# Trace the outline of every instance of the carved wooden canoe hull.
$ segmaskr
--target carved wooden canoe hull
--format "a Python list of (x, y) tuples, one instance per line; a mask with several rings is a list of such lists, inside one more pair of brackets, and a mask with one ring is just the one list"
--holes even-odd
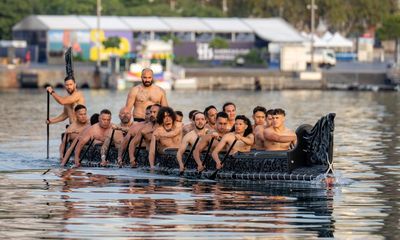
[[(296, 131), (298, 142), (294, 149), (287, 151), (254, 151), (247, 153), (240, 153), (230, 156), (226, 161), (223, 168), (219, 172), (217, 177), (221, 179), (265, 180), (300, 181), (309, 181), (314, 179), (319, 175), (332, 172), (333, 157), (333, 142), (334, 122), (335, 114), (331, 113), (321, 118), (314, 126), (306, 124), (299, 126)], [(176, 158), (176, 150), (170, 149), (161, 154), (157, 154), (155, 162), (155, 172), (163, 174), (179, 175), (178, 165)], [(100, 167), (100, 146), (96, 146), (90, 149), (86, 158), (82, 160), (82, 166), (91, 167)], [(137, 159), (138, 167), (145, 170), (149, 169), (148, 154), (145, 149), (140, 149)], [(188, 161), (184, 177), (200, 177), (196, 170), (196, 165), (194, 160)], [(205, 163), (207, 170), (201, 173), (201, 176), (206, 177), (212, 174), (215, 170), (215, 163), (211, 158)], [(111, 148), (108, 166), (117, 167), (116, 161), (117, 155), (116, 148)], [(129, 167), (129, 160), (124, 158), (124, 166)], [(184, 154), (183, 159), (187, 159), (188, 151)], [(203, 153), (201, 158), (205, 160), (205, 153)]]

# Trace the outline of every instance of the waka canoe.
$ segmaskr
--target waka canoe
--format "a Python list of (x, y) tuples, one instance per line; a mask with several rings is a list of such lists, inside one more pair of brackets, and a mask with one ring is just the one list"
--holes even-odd
[[(228, 157), (224, 164), (223, 168), (217, 173), (217, 178), (222, 179), (265, 180), (292, 181), (311, 181), (321, 174), (333, 173), (333, 143), (334, 123), (335, 113), (330, 113), (323, 117), (313, 126), (306, 124), (299, 126), (296, 130), (298, 141), (297, 145), (293, 149), (286, 151), (252, 151), (248, 153), (238, 153)], [(154, 172), (161, 174), (174, 175), (179, 175), (179, 171), (178, 164), (176, 160), (176, 150), (167, 150), (162, 154), (157, 154), (155, 162), (155, 167)], [(210, 156), (205, 164), (207, 169), (199, 175), (196, 170), (196, 165), (193, 159), (188, 162), (184, 175), (186, 177), (209, 177), (215, 170), (215, 163)], [(86, 156), (80, 164), (84, 167), (100, 167), (100, 146), (93, 146), (88, 152)], [(138, 169), (149, 170), (148, 155), (146, 149), (140, 149), (138, 155), (137, 159)], [(116, 162), (117, 152), (115, 148), (111, 148), (108, 166), (113, 168), (118, 166)], [(124, 166), (129, 168), (129, 159), (124, 158)], [(189, 151), (186, 152), (182, 159), (186, 159)], [(206, 158), (205, 153), (202, 153), (202, 161)]]

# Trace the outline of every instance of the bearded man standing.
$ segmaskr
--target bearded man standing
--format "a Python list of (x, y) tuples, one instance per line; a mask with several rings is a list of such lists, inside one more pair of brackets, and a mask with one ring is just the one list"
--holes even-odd
[(129, 92), (126, 103), (126, 107), (131, 110), (133, 109), (133, 115), (134, 121), (139, 122), (144, 121), (145, 117), (146, 107), (150, 105), (159, 104), (162, 106), (168, 106), (168, 104), (165, 91), (161, 88), (153, 84), (153, 71), (149, 68), (143, 69), (141, 74), (142, 84), (134, 87)]
[(70, 47), (65, 54), (66, 68), (67, 77), (64, 80), (64, 85), (66, 90), (69, 95), (65, 96), (61, 96), (57, 94), (51, 86), (47, 87), (46, 89), (59, 104), (64, 106), (64, 109), (62, 113), (56, 117), (45, 121), (47, 124), (51, 124), (61, 122), (69, 118), (69, 122), (72, 123), (76, 121), (76, 117), (74, 113), (74, 109), (78, 104), (85, 105), (85, 100), (82, 92), (78, 91), (76, 85), (75, 79), (73, 75), (72, 60), (72, 51)]

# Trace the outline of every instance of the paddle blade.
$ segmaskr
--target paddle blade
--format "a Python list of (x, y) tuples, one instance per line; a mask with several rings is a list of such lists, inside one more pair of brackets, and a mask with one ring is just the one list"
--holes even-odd
[(65, 58), (66, 70), (67, 79), (74, 79), (74, 74), (72, 60), (72, 47), (69, 47), (66, 52), (65, 54)]
[(213, 171), (215, 172), (209, 176), (208, 179), (213, 180), (215, 180), (217, 176), (219, 169), (215, 170), (217, 171)]

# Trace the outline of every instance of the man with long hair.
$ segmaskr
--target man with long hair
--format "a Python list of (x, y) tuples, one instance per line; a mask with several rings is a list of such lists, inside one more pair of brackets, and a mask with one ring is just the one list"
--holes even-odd
[(173, 109), (169, 107), (162, 107), (158, 113), (157, 118), (158, 127), (153, 133), (151, 140), (149, 154), (149, 158), (150, 168), (154, 168), (155, 159), (156, 151), (162, 153), (165, 149), (170, 148), (178, 148), (181, 142), (182, 136), (182, 124), (176, 122), (176, 115)]

